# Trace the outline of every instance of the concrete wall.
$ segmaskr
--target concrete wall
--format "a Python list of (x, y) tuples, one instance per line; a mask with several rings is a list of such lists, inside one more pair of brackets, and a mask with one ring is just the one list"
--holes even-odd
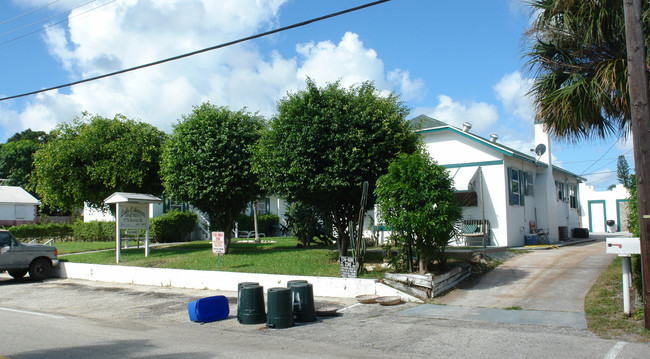
[(368, 279), (298, 276), (249, 273), (151, 268), (111, 265), (102, 265), (62, 262), (55, 268), (54, 275), (63, 278), (70, 278), (99, 281), (159, 286), (232, 291), (237, 291), (238, 282), (258, 282), (266, 289), (274, 287), (286, 287), (287, 281), (292, 280), (306, 280), (313, 285), (313, 296), (326, 297), (340, 297), (353, 298), (358, 295), (367, 294), (375, 294), (383, 296), (400, 296), (404, 301), (421, 302), (419, 299), (380, 283), (376, 280)]

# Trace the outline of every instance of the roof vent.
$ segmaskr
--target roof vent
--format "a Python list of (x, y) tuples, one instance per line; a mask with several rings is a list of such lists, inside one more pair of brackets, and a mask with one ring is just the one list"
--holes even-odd
[(469, 132), (469, 131), (472, 127), (471, 123), (467, 122), (464, 122), (463, 125), (463, 131), (465, 132)]
[(490, 137), (490, 142), (492, 143), (496, 143), (496, 142), (499, 137), (497, 134), (491, 134)]

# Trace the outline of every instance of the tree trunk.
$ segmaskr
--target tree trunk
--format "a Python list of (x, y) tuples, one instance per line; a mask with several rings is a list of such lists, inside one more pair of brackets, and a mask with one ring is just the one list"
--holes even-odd
[(650, 218), (644, 217), (650, 214), (650, 203), (648, 185), (650, 178), (650, 165), (648, 161), (650, 157), (650, 111), (649, 107), (646, 54), (644, 33), (643, 29), (641, 0), (625, 0), (624, 4), (628, 66), (628, 76), (631, 110), (631, 119), (637, 187), (637, 195), (642, 267), (644, 319), (645, 328), (650, 330), (650, 227)]
[(253, 211), (254, 223), (255, 239), (255, 243), (260, 243), (260, 238), (258, 229), (257, 214), (257, 201), (254, 201), (253, 204)]
[(334, 224), (337, 230), (337, 248), (339, 252), (339, 257), (347, 255), (349, 244), (349, 237), (347, 231), (347, 223), (343, 225), (337, 217), (334, 221)]

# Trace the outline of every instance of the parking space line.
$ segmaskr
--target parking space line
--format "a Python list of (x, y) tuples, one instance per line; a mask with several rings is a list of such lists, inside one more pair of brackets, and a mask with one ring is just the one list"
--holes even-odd
[(44, 313), (29, 311), (19, 310), (7, 308), (0, 307), (0, 310), (5, 311), (18, 313), (34, 315), (52, 318), (57, 319), (64, 319), (64, 317)]
[(339, 312), (341, 312), (357, 306), (361, 304), (359, 303), (355, 303), (357, 304), (354, 304), (350, 306), (340, 309)]
[(626, 342), (620, 341), (614, 345), (606, 355), (604, 358), (607, 359), (615, 359), (618, 355), (622, 349)]

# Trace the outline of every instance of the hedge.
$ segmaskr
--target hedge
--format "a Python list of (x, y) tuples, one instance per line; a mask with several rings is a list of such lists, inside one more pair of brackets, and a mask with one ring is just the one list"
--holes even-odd
[(160, 216), (150, 219), (150, 225), (151, 237), (154, 241), (162, 243), (185, 241), (190, 239), (191, 232), (195, 229), (197, 221), (197, 217), (196, 213), (190, 212), (170, 211)]
[[(266, 214), (258, 216), (258, 229), (260, 233), (263, 233), (268, 236), (273, 236), (279, 224), (279, 217), (274, 214)], [(254, 220), (253, 216), (248, 216), (240, 213), (236, 220), (238, 224), (238, 230), (243, 231), (254, 231)]]
[(70, 238), (73, 234), (73, 230), (71, 224), (62, 224), (50, 223), (48, 224), (25, 224), (17, 226), (14, 226), (7, 228), (16, 238), (23, 239), (27, 239), (48, 240), (53, 238), (58, 241), (61, 241)]
[(115, 241), (115, 221), (98, 221), (84, 222), (80, 220), (73, 223), (73, 235), (75, 241)]

